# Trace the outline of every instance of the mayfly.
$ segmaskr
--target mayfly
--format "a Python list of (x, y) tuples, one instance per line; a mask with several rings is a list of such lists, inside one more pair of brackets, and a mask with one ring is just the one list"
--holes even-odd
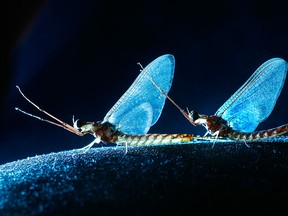
[(215, 114), (210, 116), (198, 114), (195, 110), (190, 112), (184, 110), (169, 97), (166, 92), (162, 90), (161, 86), (152, 78), (149, 79), (158, 89), (164, 95), (174, 104), (191, 123), (195, 126), (201, 125), (205, 127), (207, 131), (204, 137), (209, 134), (217, 138), (226, 138), (239, 141), (255, 141), (279, 136), (288, 132), (288, 123), (275, 128), (259, 131), (254, 131), (260, 122), (264, 121), (271, 113), (282, 90), (286, 76), (288, 65), (286, 61), (280, 58), (272, 58), (262, 64), (242, 86), (221, 106)]
[(96, 138), (91, 143), (83, 148), (87, 150), (92, 147), (95, 143), (100, 143), (101, 141), (105, 143), (114, 143), (119, 145), (134, 146), (157, 144), (170, 144), (175, 143), (188, 142), (194, 139), (194, 135), (190, 134), (146, 134), (151, 126), (155, 124), (160, 116), (166, 99), (150, 81), (147, 77), (150, 77), (157, 82), (162, 91), (168, 94), (172, 84), (174, 73), (175, 61), (173, 55), (168, 54), (160, 56), (143, 69), (136, 79), (129, 88), (115, 104), (106, 115), (102, 121), (94, 122), (85, 122), (79, 119), (75, 120), (73, 119), (73, 126), (70, 125), (64, 122), (40, 108), (23, 94), (20, 88), (17, 86), (18, 90), (25, 99), (40, 111), (44, 113), (56, 121), (56, 122), (41, 118), (16, 108), (16, 110), (20, 111), (30, 116), (63, 128), (71, 132), (80, 136), (91, 134)]

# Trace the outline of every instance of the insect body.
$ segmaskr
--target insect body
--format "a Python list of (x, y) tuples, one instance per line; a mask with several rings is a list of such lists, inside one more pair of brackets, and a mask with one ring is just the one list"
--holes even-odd
[(276, 137), (288, 132), (288, 124), (283, 125), (278, 127), (266, 130), (254, 132), (259, 123), (265, 120), (269, 116), (273, 109), (280, 93), (283, 87), (286, 76), (288, 66), (287, 62), (280, 58), (272, 58), (261, 65), (243, 85), (221, 106), (215, 114), (210, 116), (198, 114), (196, 111), (188, 112), (184, 110), (173, 101), (161, 88), (155, 80), (151, 79), (150, 80), (158, 89), (164, 95), (173, 103), (194, 126), (201, 125), (205, 127), (207, 131), (205, 135), (209, 134), (213, 136), (228, 138), (233, 140), (252, 141), (274, 137)]
[(115, 104), (106, 115), (103, 121), (93, 122), (86, 122), (79, 120), (73, 120), (73, 127), (40, 108), (24, 95), (18, 86), (17, 87), (19, 91), (25, 99), (39, 110), (55, 120), (55, 121), (44, 119), (21, 110), (17, 107), (16, 110), (20, 111), (30, 116), (63, 128), (71, 132), (80, 136), (87, 134), (91, 134), (95, 137), (94, 141), (85, 147), (87, 150), (96, 143), (105, 142), (110, 142), (122, 145), (124, 144), (127, 146), (131, 145), (135, 146), (139, 145), (162, 144), (166, 144), (186, 142), (193, 140), (195, 136), (191, 134), (146, 134), (152, 125), (156, 123), (161, 114), (166, 98), (165, 96), (158, 91), (148, 78), (149, 77), (156, 81), (163, 92), (168, 93), (171, 87), (173, 79), (175, 61), (173, 55), (168, 54), (159, 57), (152, 62), (146, 67), (142, 71), (130, 87)]

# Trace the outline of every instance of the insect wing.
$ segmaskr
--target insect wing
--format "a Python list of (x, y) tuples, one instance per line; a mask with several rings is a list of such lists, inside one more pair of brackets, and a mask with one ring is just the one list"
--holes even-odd
[(287, 62), (280, 58), (272, 58), (262, 64), (242, 86), (220, 107), (216, 113), (216, 115), (221, 117), (227, 121), (229, 125), (235, 130), (243, 132), (253, 132), (256, 128), (260, 122), (264, 121), (270, 114), (274, 107), (278, 97), (283, 87), (286, 76), (287, 70)]
[(153, 84), (150, 79), (152, 78), (160, 87), (162, 89), (168, 94), (172, 84), (174, 73), (175, 61), (173, 55), (168, 54), (159, 57), (144, 68), (130, 87), (115, 104), (106, 115), (103, 122), (107, 121), (115, 125), (119, 131), (129, 134), (146, 134), (152, 125), (156, 123), (161, 114), (166, 98)]

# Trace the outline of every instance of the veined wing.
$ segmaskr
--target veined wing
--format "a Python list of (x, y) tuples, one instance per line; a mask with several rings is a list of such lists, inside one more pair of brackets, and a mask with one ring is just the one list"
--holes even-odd
[(166, 98), (153, 84), (150, 79), (151, 78), (168, 94), (172, 84), (174, 73), (175, 61), (173, 55), (168, 54), (160, 56), (143, 69), (131, 86), (129, 88), (115, 104), (106, 115), (103, 122), (107, 121), (115, 125), (119, 131), (129, 134), (146, 134), (152, 125), (156, 123), (161, 114)]
[(280, 58), (272, 58), (262, 64), (242, 86), (219, 108), (215, 115), (219, 116), (226, 120), (231, 127), (235, 130), (243, 132), (252, 132), (255, 130), (259, 123), (263, 121), (269, 116), (273, 109), (280, 93), (283, 87), (286, 76), (287, 70), (287, 62)]

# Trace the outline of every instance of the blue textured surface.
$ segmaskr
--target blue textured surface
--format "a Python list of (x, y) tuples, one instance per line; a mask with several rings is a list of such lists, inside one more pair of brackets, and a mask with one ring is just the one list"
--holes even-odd
[[(139, 147), (129, 147), (126, 155), (124, 147), (93, 148), (86, 152), (75, 150), (37, 156), (5, 164), (0, 166), (0, 215), (39, 215), (39, 213), (47, 215), (91, 215), (91, 213), (103, 215), (121, 214), (130, 215), (157, 215), (166, 213), (175, 215), (192, 214), (199, 211), (203, 213), (226, 213), (234, 215), (241, 215), (254, 212), (260, 214), (270, 212), (278, 213), (285, 209), (288, 198), (288, 159), (287, 142), (260, 142), (251, 144), (249, 148), (242, 143), (220, 143), (212, 148), (212, 144), (204, 144)], [(263, 205), (264, 201), (270, 205)]]
[(253, 132), (256, 128), (260, 122), (264, 121), (271, 113), (282, 90), (285, 80), (287, 72), (288, 65), (286, 61), (280, 58), (273, 58), (263, 63), (241, 87), (220, 107), (216, 113), (216, 115), (221, 117), (227, 121), (229, 126), (233, 128), (234, 130), (244, 132)]
[(156, 123), (161, 114), (166, 98), (152, 83), (149, 79), (152, 79), (157, 82), (161, 89), (168, 94), (172, 84), (174, 73), (175, 61), (173, 55), (166, 54), (159, 57), (145, 67), (129, 88), (110, 110), (104, 118), (103, 122), (107, 121), (115, 125), (118, 130), (127, 134), (134, 134), (138, 135), (147, 133), (151, 126)]

